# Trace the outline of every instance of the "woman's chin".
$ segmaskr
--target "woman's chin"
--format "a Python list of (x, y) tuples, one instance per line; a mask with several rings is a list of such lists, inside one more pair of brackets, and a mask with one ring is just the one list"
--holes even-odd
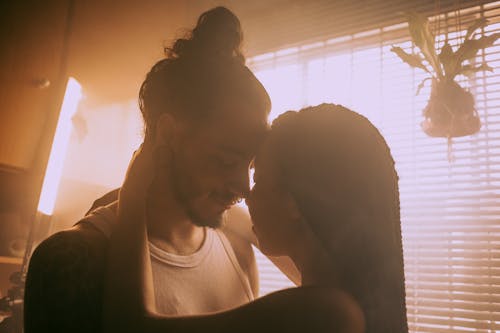
[(278, 251), (277, 249), (266, 242), (259, 241), (259, 250), (265, 255), (269, 257), (276, 257), (284, 255), (282, 252), (283, 251)]

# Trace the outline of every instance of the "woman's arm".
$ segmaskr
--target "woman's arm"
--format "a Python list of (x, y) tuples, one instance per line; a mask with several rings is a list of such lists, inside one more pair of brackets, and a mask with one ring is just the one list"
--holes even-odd
[(209, 315), (182, 317), (171, 319), (159, 316), (149, 316), (144, 322), (142, 332), (154, 333), (159, 332), (213, 332), (222, 333), (237, 332), (242, 333), (275, 332), (302, 333), (306, 332), (325, 333), (364, 333), (365, 325), (363, 315), (357, 303), (348, 295), (332, 288), (312, 287), (287, 289), (274, 293), (232, 310)]
[[(185, 333), (196, 332), (253, 332), (251, 333), (268, 331), (283, 332), (319, 332), (360, 333), (364, 331), (364, 323), (362, 314), (357, 305), (350, 297), (343, 293), (330, 288), (297, 288), (284, 290), (267, 296), (235, 309), (210, 315), (171, 318), (155, 314), (150, 270), (146, 265), (149, 261), (146, 244), (145, 228), (121, 228), (122, 232), (113, 239), (114, 245), (131, 244), (126, 242), (137, 242), (140, 246), (129, 246), (127, 252), (117, 251), (122, 257), (130, 258), (113, 267), (116, 272), (120, 265), (128, 268), (122, 271), (124, 275), (122, 279), (110, 281), (114, 285), (109, 286), (105, 297), (108, 301), (105, 314), (105, 332), (143, 332), (152, 333), (181, 332)], [(143, 273), (134, 270), (133, 266), (143, 267)]]
[(120, 192), (118, 208), (118, 222), (110, 239), (103, 305), (103, 331), (124, 333), (129, 332), (163, 333), (170, 332), (216, 332), (220, 333), (273, 331), (280, 332), (326, 332), (353, 333), (362, 332), (362, 317), (355, 302), (344, 294), (329, 288), (298, 288), (283, 290), (233, 310), (209, 315), (182, 317), (165, 317), (156, 313), (149, 251), (147, 239), (146, 212), (147, 205), (146, 197), (151, 181), (148, 177), (153, 174), (151, 152), (142, 149), (134, 158), (130, 166), (123, 186)]
[(110, 239), (103, 305), (103, 327), (105, 332), (138, 332), (146, 314), (155, 312), (154, 296), (149, 251), (147, 246), (146, 215), (146, 193), (152, 179), (148, 175), (152, 162), (147, 160), (152, 158), (151, 153), (147, 148), (142, 148), (134, 156), (128, 169), (125, 181), (120, 192), (117, 213), (118, 222)]

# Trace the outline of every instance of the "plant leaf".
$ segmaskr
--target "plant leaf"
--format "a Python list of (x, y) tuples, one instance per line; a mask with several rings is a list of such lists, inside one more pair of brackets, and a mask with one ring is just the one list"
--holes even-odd
[(422, 59), (418, 54), (412, 54), (408, 53), (401, 48), (402, 47), (397, 47), (393, 46), (391, 49), (392, 53), (393, 52), (397, 55), (406, 63), (413, 67), (422, 69), (427, 72), (430, 73), (430, 72), (427, 67), (423, 64)]
[(438, 57), (443, 67), (445, 74), (447, 77), (452, 75), (456, 70), (456, 62), (453, 50), (451, 46), (447, 41), (442, 48), (440, 53)]
[(435, 46), (435, 39), (429, 28), (429, 23), (428, 18), (416, 12), (410, 12), (408, 15), (408, 22), (410, 34), (414, 43), (421, 51), (425, 58), (429, 63), (435, 72), (438, 78), (442, 78), (443, 74), (436, 51)]
[(476, 20), (475, 20), (467, 30), (466, 34), (464, 38), (464, 41), (470, 39), (475, 31), (480, 28), (482, 28), (486, 26), (489, 23), (486, 18), (480, 18)]
[(465, 40), (463, 44), (459, 48), (456, 53), (457, 59), (456, 58), (457, 64), (461, 64), (463, 61), (471, 59), (475, 57), (480, 49), (483, 49), (492, 46), (500, 36), (500, 33), (496, 33), (491, 35), (482, 37), (478, 39)]
[(428, 28), (429, 23), (426, 17), (423, 16), (418, 13), (414, 12), (410, 12), (408, 15), (408, 23), (410, 35), (415, 45), (421, 49), (423, 48), (425, 43), (424, 30)]
[(493, 68), (486, 64), (484, 64), (474, 67), (471, 65), (467, 65), (461, 66), (459, 70), (458, 71), (457, 75), (464, 75), (468, 77), (468, 78), (472, 78), (473, 74), (479, 71), (488, 71), (492, 72)]
[(418, 95), (423, 87), (425, 86), (425, 82), (431, 79), (432, 79), (432, 77), (428, 77), (421, 81), (422, 82), (418, 85), (416, 95)]

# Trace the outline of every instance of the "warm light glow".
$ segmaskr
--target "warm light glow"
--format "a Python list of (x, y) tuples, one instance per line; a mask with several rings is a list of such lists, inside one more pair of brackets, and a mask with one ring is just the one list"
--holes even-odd
[[(450, 164), (447, 158), (447, 140), (428, 137), (420, 128), (422, 113), (430, 95), (430, 82), (416, 95), (416, 87), (427, 76), (424, 71), (413, 69), (391, 52), (393, 42), (389, 41), (359, 46), (349, 43), (332, 51), (326, 46), (323, 51), (289, 53), (282, 57), (276, 52), (250, 59), (251, 67), (270, 95), (272, 106), (269, 122), (288, 110), (298, 110), (305, 106), (327, 103), (341, 104), (367, 117), (383, 133), (395, 160), (398, 174), (408, 302), (408, 319), (414, 325), (421, 318), (418, 310), (428, 311), (425, 304), (419, 304), (422, 296), (429, 297), (428, 305), (443, 296), (435, 293), (435, 283), (444, 285), (453, 279), (460, 280), (466, 275), (472, 279), (489, 281), (491, 268), (498, 264), (489, 257), (479, 264), (471, 259), (477, 254), (466, 253), (467, 246), (482, 248), (485, 254), (493, 251), (497, 225), (492, 222), (498, 215), (498, 191), (500, 120), (500, 80), (497, 73), (479, 72), (475, 78), (457, 77), (461, 84), (472, 89), (475, 95), (477, 112), (488, 116), (483, 121), (484, 130), (473, 136), (453, 139), (454, 156), (458, 162)], [(260, 274), (260, 296), (289, 286), (281, 273), (256, 251)], [(498, 69), (500, 46), (496, 45), (485, 52), (484, 59)], [(394, 43), (411, 53), (414, 46), (407, 40)], [(500, 22), (488, 26), (487, 35), (499, 31)], [(451, 43), (466, 31), (447, 34)], [(489, 267), (482, 273), (473, 267)], [(476, 63), (483, 62), (480, 51)], [(467, 293), (466, 289), (457, 288), (457, 292)], [(446, 36), (442, 35), (437, 38), (444, 42)], [(464, 232), (465, 228), (470, 228), (470, 233)], [(245, 208), (243, 201), (240, 206)]]
[(81, 98), (81, 85), (73, 78), (69, 78), (62, 106), (57, 125), (48, 163), (45, 175), (38, 207), (38, 211), (48, 215), (52, 215), (59, 185), (63, 166), (67, 150), (72, 127), (71, 119), (77, 109), (78, 104)]

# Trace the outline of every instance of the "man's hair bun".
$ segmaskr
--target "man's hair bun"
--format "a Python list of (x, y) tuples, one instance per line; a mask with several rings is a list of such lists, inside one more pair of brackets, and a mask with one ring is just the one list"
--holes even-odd
[(224, 7), (217, 7), (203, 13), (198, 19), (196, 27), (189, 33), (187, 37), (176, 40), (172, 47), (166, 49), (166, 53), (169, 58), (180, 59), (187, 59), (203, 57), (205, 59), (215, 60), (220, 59), (230, 59), (235, 60), (243, 64), (245, 59), (241, 51), (241, 47), (243, 36), (240, 22), (233, 12)]

